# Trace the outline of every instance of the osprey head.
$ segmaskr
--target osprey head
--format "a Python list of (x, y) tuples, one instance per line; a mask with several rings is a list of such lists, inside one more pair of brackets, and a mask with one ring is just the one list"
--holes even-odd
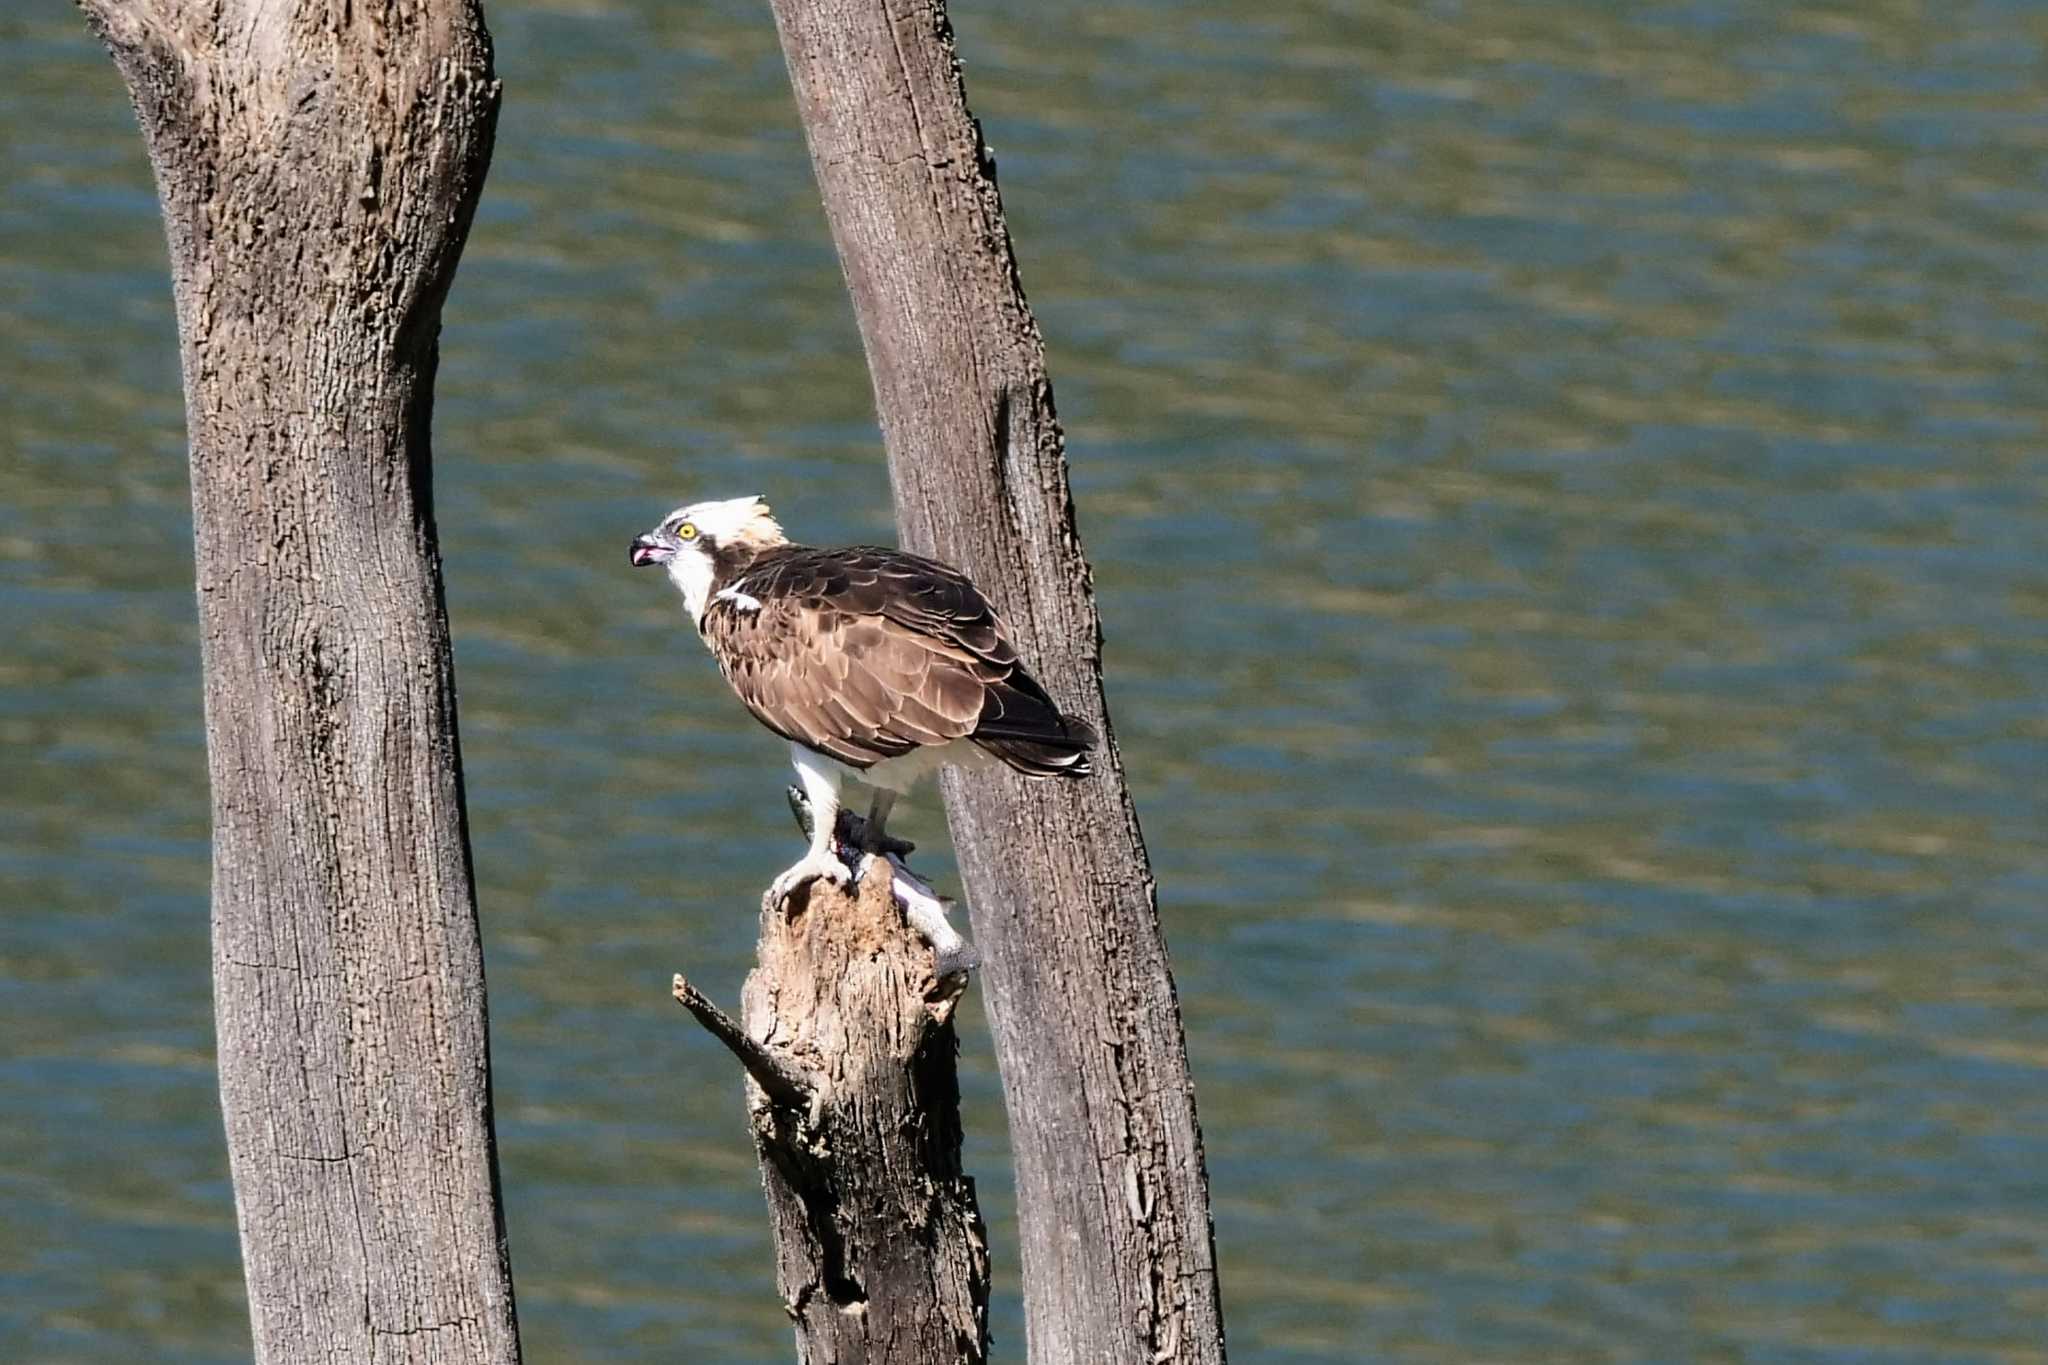
[(630, 563), (636, 567), (663, 565), (683, 595), (693, 619), (701, 619), (714, 578), (732, 574), (762, 551), (788, 542), (765, 501), (756, 495), (726, 500), (696, 503), (676, 509), (651, 531), (634, 539), (629, 550)]

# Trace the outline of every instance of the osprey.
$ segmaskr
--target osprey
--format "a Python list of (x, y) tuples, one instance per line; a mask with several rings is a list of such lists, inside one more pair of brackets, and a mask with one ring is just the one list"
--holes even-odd
[(831, 850), (842, 781), (855, 779), (874, 790), (862, 847), (870, 854), (888, 848), (883, 826), (895, 798), (943, 763), (978, 764), (992, 759), (1033, 778), (1085, 776), (1096, 735), (1085, 723), (1065, 715), (1020, 663), (1003, 623), (974, 585), (957, 570), (918, 555), (876, 546), (823, 549), (791, 543), (758, 496), (682, 506), (630, 545), (632, 566), (664, 565), (726, 680), (758, 721), (791, 743), (792, 761), (814, 814), (810, 848), (770, 889), (778, 900), (820, 876), (843, 885), (850, 875)]

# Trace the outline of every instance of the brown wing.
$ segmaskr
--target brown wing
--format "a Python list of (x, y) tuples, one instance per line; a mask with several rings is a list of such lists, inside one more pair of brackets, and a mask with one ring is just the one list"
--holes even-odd
[(728, 680), (754, 715), (775, 732), (860, 768), (923, 746), (971, 737), (1012, 766), (1028, 772), (1085, 772), (1092, 731), (1063, 717), (1041, 687), (1024, 672), (996, 614), (963, 574), (934, 561), (877, 546), (825, 551), (793, 546), (766, 553), (734, 578), (732, 598), (715, 597), (701, 625)]
[(781, 735), (857, 767), (970, 735), (983, 709), (986, 684), (972, 657), (881, 616), (856, 614), (794, 597), (765, 598), (757, 611), (722, 602), (704, 614), (704, 630), (728, 682), (757, 719)]

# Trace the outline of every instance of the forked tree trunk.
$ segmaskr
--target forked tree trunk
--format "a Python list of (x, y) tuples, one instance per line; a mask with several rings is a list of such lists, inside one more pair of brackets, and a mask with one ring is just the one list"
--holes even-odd
[(440, 313), (487, 169), (498, 97), (487, 34), (474, 0), (80, 0), (129, 82), (166, 216), (185, 379), (213, 823), (213, 954), (221, 1094), (258, 1362), (516, 1362), (519, 1353), (495, 1167), (482, 966), (461, 785), (451, 660), (430, 500), (428, 430)]
[(1021, 289), (989, 155), (966, 104), (950, 26), (938, 0), (771, 0), (812, 157), (872, 372), (903, 544), (965, 567), (1005, 613), (1038, 675), (1066, 708), (1098, 725), (1106, 739), (1094, 779), (1031, 785), (1006, 773), (946, 777), (948, 811), (980, 948), (1015, 1157), (1029, 1354), (1040, 1365), (1220, 1361), (1224, 1354), (1207, 1185), (1178, 1006), (1156, 910), (1153, 879), (1107, 718), (1101, 685), (1099, 622), (1073, 512), (1041, 339)]

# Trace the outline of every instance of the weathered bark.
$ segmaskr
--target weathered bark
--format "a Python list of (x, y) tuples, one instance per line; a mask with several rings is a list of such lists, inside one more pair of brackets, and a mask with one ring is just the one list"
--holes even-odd
[(257, 1359), (264, 1362), (516, 1362), (519, 1352), (495, 1168), (483, 976), (459, 764), (452, 665), (430, 501), (428, 431), (440, 312), (488, 165), (498, 98), (487, 35), (474, 0), (212, 0), (80, 0), (127, 80), (149, 149), (167, 226), (185, 378), (213, 827), (213, 951), (220, 1085)]
[(939, 1365), (987, 1359), (988, 1256), (972, 1180), (961, 1171), (955, 1033), (949, 1021), (966, 978), (934, 979), (934, 952), (909, 930), (891, 895), (889, 865), (877, 859), (860, 887), (848, 892), (816, 882), (785, 911), (771, 902), (763, 905), (758, 965), (743, 987), (744, 1026), (734, 1023), (678, 975), (674, 994), (747, 1066), (749, 1110), (776, 1242), (778, 1283), (804, 1365)]
[(932, 0), (771, 0), (817, 176), (870, 363), (904, 545), (965, 567), (1005, 613), (1036, 673), (1066, 709), (1097, 724), (1106, 741), (1092, 781), (1032, 784), (1006, 774), (947, 775), (944, 791), (979, 945), (1015, 1154), (1029, 1348), (1033, 1362), (1221, 1361), (1224, 1351), (1204, 1164), (1177, 1002), (1155, 904), (1153, 879), (1107, 717), (1100, 679), (1100, 627), (1073, 511), (1041, 338), (1022, 292), (988, 152), (966, 104), (945, 6)]

